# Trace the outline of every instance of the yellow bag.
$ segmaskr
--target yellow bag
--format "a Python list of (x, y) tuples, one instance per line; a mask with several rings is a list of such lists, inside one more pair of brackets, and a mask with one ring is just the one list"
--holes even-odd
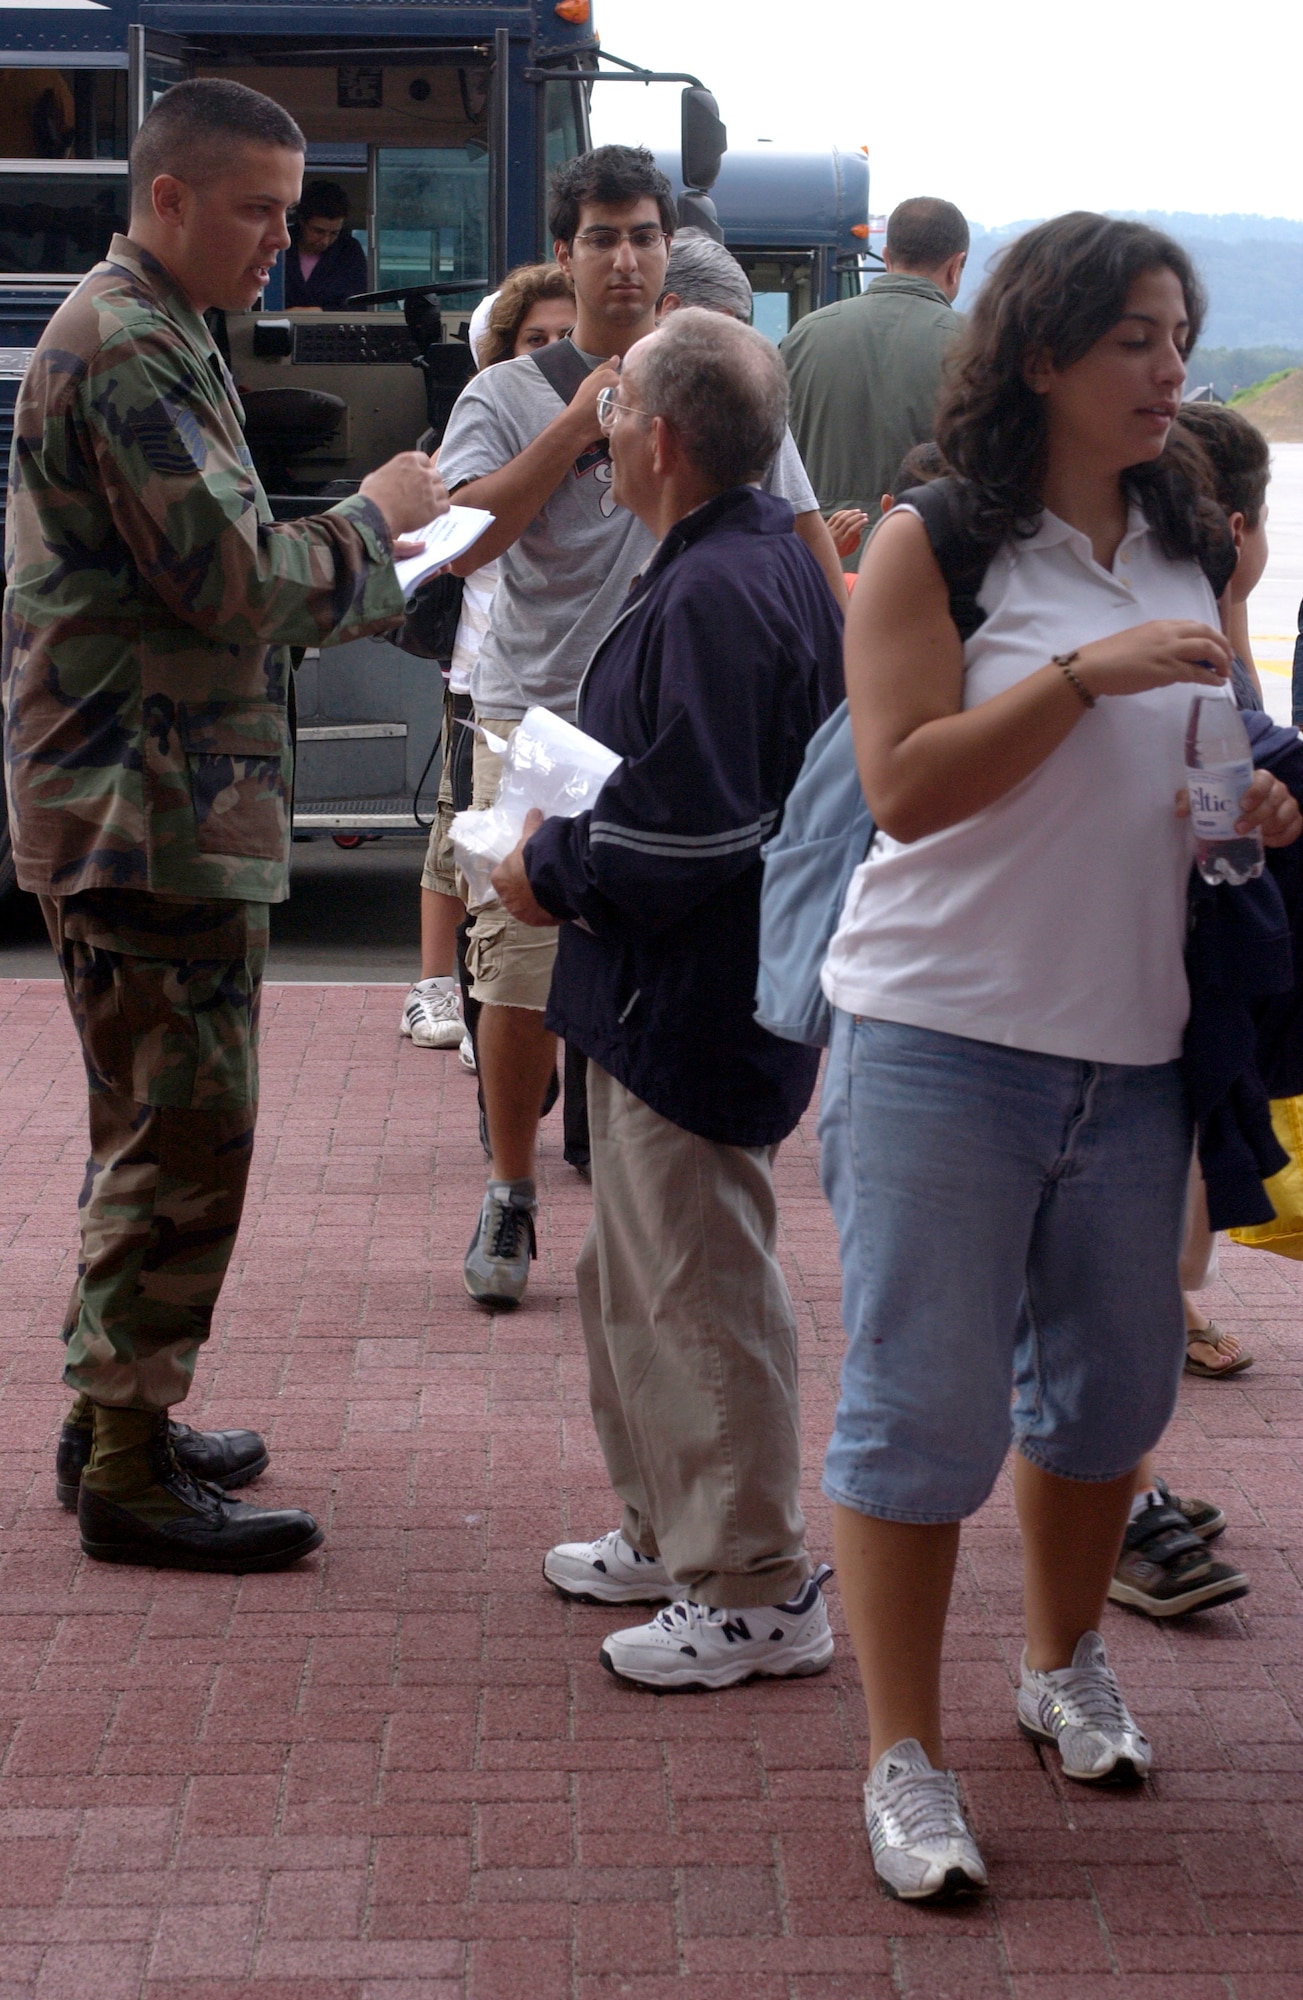
[(1270, 1109), (1276, 1137), (1290, 1157), (1285, 1167), (1264, 1182), (1264, 1186), (1275, 1210), (1275, 1219), (1270, 1223), (1228, 1230), (1227, 1234), (1235, 1241), (1246, 1246), (1263, 1248), (1287, 1257), (1303, 1261), (1303, 1096), (1272, 1101)]

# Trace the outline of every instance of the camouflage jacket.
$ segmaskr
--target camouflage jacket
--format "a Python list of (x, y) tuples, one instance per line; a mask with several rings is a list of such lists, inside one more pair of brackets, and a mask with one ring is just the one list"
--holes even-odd
[(239, 396), (202, 320), (158, 261), (125, 237), (114, 236), (107, 256), (52, 317), (19, 390), (9, 490), (2, 665), (6, 773), (17, 877), (24, 888), (57, 896), (91, 888), (124, 887), (183, 897), (278, 901), (286, 896), (292, 749), (287, 724), (288, 648), (361, 635), (388, 627), (403, 613), (385, 520), (371, 501), (353, 495), (318, 517), (275, 525), (244, 440)]

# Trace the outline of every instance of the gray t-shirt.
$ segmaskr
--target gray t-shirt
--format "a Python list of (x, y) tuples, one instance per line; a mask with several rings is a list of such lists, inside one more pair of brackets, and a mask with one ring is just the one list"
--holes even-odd
[(787, 499), (796, 515), (818, 510), (818, 501), (789, 427), (784, 434), (784, 440), (763, 484), (765, 490), (775, 496)]
[[(534, 703), (573, 721), (580, 681), (592, 654), (623, 606), (629, 585), (656, 545), (651, 531), (612, 500), (610, 457), (604, 441), (584, 449), (533, 521), (499, 559), (500, 579), (486, 636), (470, 680), (476, 713), (489, 717), (518, 718)], [(438, 470), (449, 489), (498, 471), (525, 450), (559, 415), (563, 404), (530, 356), (522, 356), (493, 366), (472, 380), (459, 396), (438, 454)], [(584, 356), (593, 365), (603, 357)]]
[[(631, 583), (657, 546), (651, 531), (612, 499), (610, 457), (604, 440), (585, 449), (522, 535), (499, 558), (500, 579), (483, 645), (470, 675), (475, 712), (483, 717), (519, 718), (533, 704), (574, 721), (579, 685), (590, 659), (622, 608)], [(560, 414), (562, 402), (530, 356), (522, 356), (489, 368), (470, 382), (457, 400), (438, 454), (438, 469), (449, 490), (497, 471), (524, 451)], [(789, 431), (765, 483), (766, 490), (789, 500), (798, 514), (818, 505)], [(591, 367), (608, 357), (584, 355)]]

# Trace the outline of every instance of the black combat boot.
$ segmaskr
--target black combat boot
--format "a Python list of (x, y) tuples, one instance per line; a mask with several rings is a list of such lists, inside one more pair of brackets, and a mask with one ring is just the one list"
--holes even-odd
[(78, 1490), (78, 1517), (82, 1550), (96, 1560), (192, 1570), (237, 1573), (282, 1569), (318, 1547), (325, 1537), (311, 1515), (298, 1509), (268, 1510), (227, 1499), (220, 1488), (196, 1477), (178, 1460), (166, 1414), (95, 1407), (94, 1446)]
[[(193, 1476), (229, 1491), (251, 1482), (266, 1469), (270, 1455), (262, 1436), (251, 1430), (200, 1432), (175, 1422), (168, 1423), (173, 1449), (181, 1466)], [(56, 1492), (59, 1503), (68, 1510), (76, 1510), (81, 1479), (91, 1455), (94, 1432), (94, 1406), (88, 1397), (79, 1395), (61, 1429), (56, 1455)]]

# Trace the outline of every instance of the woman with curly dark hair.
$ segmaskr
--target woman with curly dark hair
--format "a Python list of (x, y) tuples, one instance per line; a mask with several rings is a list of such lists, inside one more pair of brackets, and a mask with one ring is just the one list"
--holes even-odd
[(549, 262), (517, 267), (508, 274), (489, 305), (485, 328), (477, 343), (476, 362), (481, 370), (504, 360), (541, 348), (572, 330), (575, 310), (573, 281), (557, 263)]
[[(1138, 1465), (1172, 1414), (1185, 1346), (1177, 1264), (1192, 1133), (1177, 1062), (1188, 1005), (1182, 946), (1193, 839), (1177, 805), (1191, 692), (1223, 689), (1232, 659), (1215, 600), (1231, 566), (1224, 525), (1167, 444), (1205, 301), (1181, 247), (1143, 225), (1076, 213), (1030, 230), (1006, 251), (973, 308), (945, 390), (936, 439), (955, 475), (906, 496), (881, 525), (865, 557), (846, 632), (847, 684), (860, 774), (879, 831), (851, 886), (822, 977), (836, 1016), (821, 1119), (825, 1183), (841, 1235), (848, 1355), (823, 1487), (834, 1504), (839, 1577), (868, 1702), (871, 1743), (866, 1815), (876, 1868), (888, 1892), (918, 1901), (983, 1886), (987, 1874), (942, 1755), (939, 1661), (962, 1520), (987, 1499), (1011, 1444), (1025, 1564), (1026, 1635), (1015, 1719), (1032, 1740), (1057, 1747), (1065, 1776), (1094, 1783), (1144, 1777), (1152, 1749), (1128, 1712), (1098, 1633)], [(1266, 773), (1255, 778), (1240, 824), (1282, 841), (1298, 830), (1293, 803)], [(951, 597), (935, 550), (954, 579), (956, 546), (967, 552), (971, 591)]]

